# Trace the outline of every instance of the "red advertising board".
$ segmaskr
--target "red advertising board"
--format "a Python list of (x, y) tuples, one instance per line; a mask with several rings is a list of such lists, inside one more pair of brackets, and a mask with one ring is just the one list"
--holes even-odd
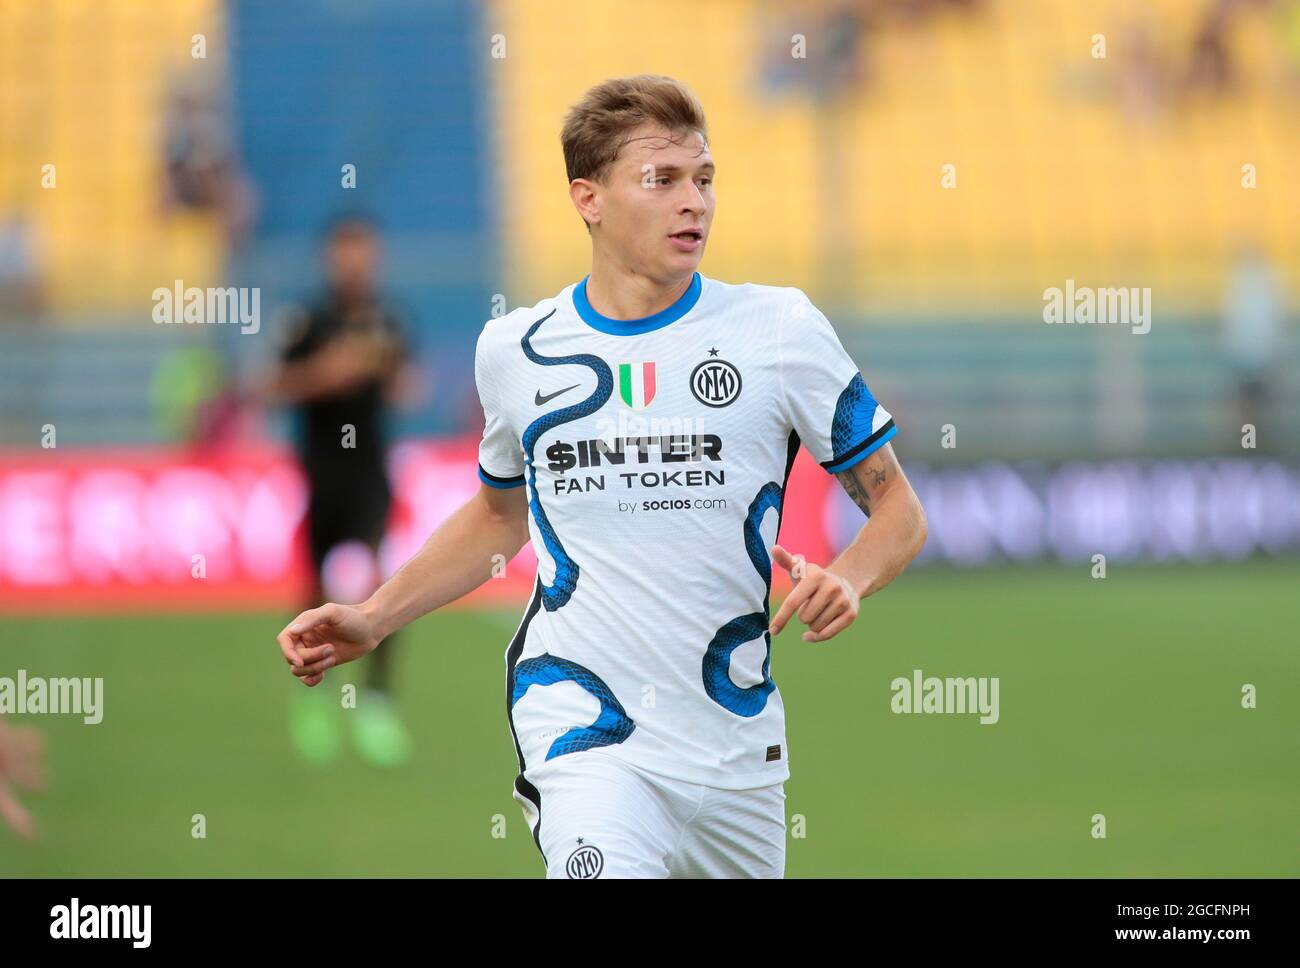
[[(294, 608), (304, 604), (309, 585), (305, 540), (306, 484), (290, 452), (269, 447), (207, 454), (161, 449), (41, 449), (0, 454), (0, 608), (7, 612), (111, 611)], [(396, 497), (379, 564), (387, 574), (412, 555), (430, 533), (481, 486), (476, 474), (477, 438), (406, 441), (393, 449), (390, 467)], [(826, 562), (829, 549), (823, 525), (829, 477), (801, 451), (788, 486), (797, 499), (787, 501), (780, 540), (810, 560)], [(497, 580), (492, 580), (462, 601), (511, 605), (525, 602), (537, 567), (534, 552), (527, 545)]]

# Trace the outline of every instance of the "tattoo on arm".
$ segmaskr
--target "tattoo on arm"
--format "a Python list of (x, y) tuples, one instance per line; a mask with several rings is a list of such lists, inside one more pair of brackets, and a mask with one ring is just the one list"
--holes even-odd
[(890, 445), (887, 444), (875, 453), (851, 468), (835, 475), (851, 499), (869, 517), (873, 506), (889, 483), (899, 478), (901, 473)]
[(868, 496), (858, 483), (854, 475), (855, 468), (835, 474), (848, 495), (861, 510), (870, 517), (870, 504)]

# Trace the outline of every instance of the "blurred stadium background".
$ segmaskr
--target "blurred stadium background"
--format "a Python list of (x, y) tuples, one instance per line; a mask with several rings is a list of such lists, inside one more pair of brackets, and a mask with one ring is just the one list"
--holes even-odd
[[(702, 271), (725, 281), (801, 286), (826, 312), (902, 430), (895, 446), (929, 512), (932, 536), (922, 561), (830, 647), (805, 647), (791, 631), (774, 644), (773, 673), (787, 699), (792, 749), (790, 875), (1296, 875), (1300, 748), (1295, 593), (1300, 572), (1300, 3), (1281, 0), (878, 0), (776, 4), (751, 0), (335, 2), (8, 0), (0, 19), (0, 676), (103, 676), (106, 716), (92, 728), (69, 716), (14, 717), (47, 733), (53, 783), (30, 801), (43, 832), (31, 845), (0, 829), (0, 875), (540, 875), (540, 861), (509, 791), (516, 767), (501, 702), (502, 653), (522, 611), (536, 561), (526, 549), (500, 582), (415, 626), (399, 659), (398, 693), (417, 747), (413, 766), (382, 772), (347, 756), (326, 770), (297, 762), (286, 738), (287, 677), (272, 638), (305, 595), (301, 485), (284, 412), (250, 405), (239, 389), (277, 354), (284, 306), (318, 285), (320, 226), (342, 211), (373, 212), (383, 230), (387, 286), (405, 309), (424, 382), (418, 404), (397, 415), (397, 504), (383, 558), (393, 568), (476, 486), (473, 340), (489, 315), (551, 295), (587, 272), (588, 244), (569, 208), (557, 134), (564, 109), (595, 81), (647, 70), (687, 82), (707, 108), (721, 202)], [(912, 673), (1001, 677), (1001, 722), (890, 714), (890, 680)], [(856, 511), (802, 455), (782, 542), (823, 561), (856, 530)], [(1077, 286), (1150, 288), (1152, 328), (1044, 324), (1044, 290)], [(258, 288), (260, 326), (157, 324), (153, 292), (183, 286)], [(1092, 814), (1107, 815), (1107, 839), (1090, 837)], [(1242, 709), (1243, 684), (1258, 686), (1258, 709)], [(191, 577), (195, 550), (206, 554), (206, 578)], [(207, 838), (190, 837), (193, 815), (205, 815)]]

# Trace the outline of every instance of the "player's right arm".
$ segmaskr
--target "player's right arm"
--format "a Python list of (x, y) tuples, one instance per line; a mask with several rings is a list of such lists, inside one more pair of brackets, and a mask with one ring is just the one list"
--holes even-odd
[(429, 537), (422, 548), (368, 599), (359, 605), (328, 603), (299, 614), (276, 638), (293, 674), (309, 687), (319, 684), (328, 668), (369, 655), (390, 634), (429, 612), (461, 597), (493, 577), (494, 567), (513, 558), (528, 538), (526, 487), (501, 488), (485, 485)]

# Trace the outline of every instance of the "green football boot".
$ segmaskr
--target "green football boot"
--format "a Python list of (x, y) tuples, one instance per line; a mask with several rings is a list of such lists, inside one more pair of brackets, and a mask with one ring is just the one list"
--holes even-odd
[(392, 698), (385, 693), (371, 690), (359, 694), (356, 708), (348, 712), (352, 722), (352, 737), (357, 751), (362, 758), (374, 765), (384, 767), (396, 767), (406, 764), (411, 756), (411, 737), (401, 721)]
[(336, 693), (319, 688), (307, 688), (295, 683), (290, 706), (290, 735), (295, 751), (307, 762), (321, 766), (332, 761), (340, 754), (343, 740), (339, 719), (340, 711), (336, 703)]

